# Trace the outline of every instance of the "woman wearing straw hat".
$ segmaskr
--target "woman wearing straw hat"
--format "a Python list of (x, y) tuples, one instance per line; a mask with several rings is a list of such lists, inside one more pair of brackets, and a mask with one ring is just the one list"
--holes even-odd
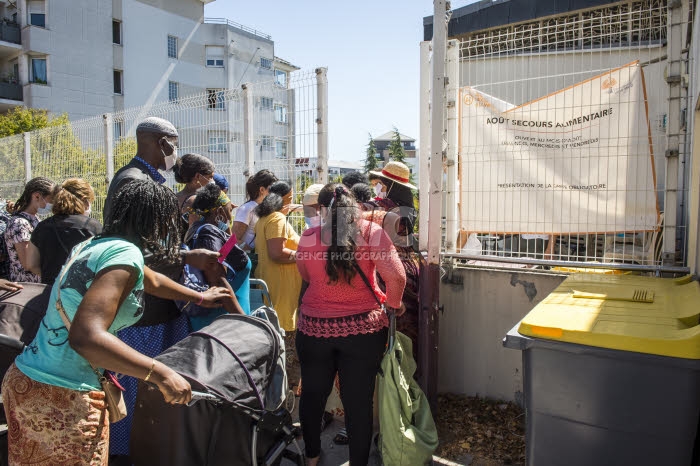
[(365, 217), (382, 226), (392, 240), (398, 252), (405, 270), (407, 279), (402, 301), (406, 308), (405, 314), (397, 320), (397, 329), (412, 339), (414, 356), (418, 354), (418, 311), (419, 273), (420, 257), (415, 246), (415, 239), (413, 233), (417, 215), (412, 190), (418, 189), (410, 181), (410, 168), (401, 162), (389, 161), (381, 171), (373, 171), (369, 172), (376, 196), (374, 202), (378, 205), (377, 209), (364, 213)]

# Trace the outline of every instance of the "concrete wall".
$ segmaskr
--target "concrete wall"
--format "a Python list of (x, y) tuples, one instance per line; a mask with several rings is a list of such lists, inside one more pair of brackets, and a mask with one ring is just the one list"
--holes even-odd
[(31, 55), (41, 54), (47, 56), (48, 84), (41, 89), (35, 84), (25, 86), (25, 103), (31, 107), (45, 108), (54, 113), (68, 113), (72, 120), (112, 111), (114, 107), (113, 92), (113, 56), (111, 38), (112, 12), (112, 0), (74, 0), (70, 2), (47, 2), (47, 29), (26, 25), (22, 31), (24, 53), (20, 58), (20, 81), (26, 85), (29, 77), (29, 59)]
[(519, 401), (522, 393), (522, 368), (520, 352), (502, 347), (502, 340), (506, 333), (564, 280), (565, 276), (540, 272), (528, 271), (469, 269), (455, 269), (452, 281), (460, 284), (442, 283), (440, 290), (440, 302), (445, 307), (439, 323), (439, 391), (481, 396), (498, 399)]
[[(135, 0), (122, 0), (123, 19), (122, 27), (124, 50), (124, 103), (127, 108), (168, 100), (168, 80), (202, 88), (203, 59), (198, 63), (192, 63), (190, 48), (197, 49), (204, 47), (193, 40), (201, 23), (197, 20), (166, 11)], [(167, 49), (167, 38), (169, 34), (178, 38), (178, 56), (183, 59), (168, 58)]]

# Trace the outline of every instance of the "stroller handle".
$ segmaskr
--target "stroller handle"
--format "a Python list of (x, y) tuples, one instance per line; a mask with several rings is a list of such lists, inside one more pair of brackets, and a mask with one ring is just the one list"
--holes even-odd
[(216, 396), (205, 392), (192, 391), (192, 396), (191, 400), (188, 404), (188, 406), (191, 406), (198, 401), (207, 401), (218, 402), (222, 401)]
[(10, 337), (4, 334), (0, 334), (0, 346), (17, 350), (22, 351), (25, 346), (23, 342), (15, 338)]

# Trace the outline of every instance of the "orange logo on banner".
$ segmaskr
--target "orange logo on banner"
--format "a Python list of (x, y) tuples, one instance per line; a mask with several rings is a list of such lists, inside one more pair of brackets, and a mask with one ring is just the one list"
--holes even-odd
[(604, 80), (601, 85), (602, 89), (609, 89), (616, 85), (618, 83), (617, 82), (613, 77), (609, 77), (609, 78)]
[(471, 95), (465, 95), (464, 98), (464, 104), (466, 105), (470, 105), (472, 104), (474, 99), (473, 98)]

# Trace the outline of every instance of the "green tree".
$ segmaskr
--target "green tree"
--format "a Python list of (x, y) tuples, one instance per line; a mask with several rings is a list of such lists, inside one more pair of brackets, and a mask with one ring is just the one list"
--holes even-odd
[(294, 199), (294, 203), (301, 204), (302, 202), (304, 193), (308, 187), (314, 183), (310, 175), (305, 173), (301, 173), (296, 177), (294, 189), (295, 194)]
[(24, 141), (22, 133), (50, 127), (55, 127), (67, 124), (69, 119), (66, 114), (51, 118), (46, 110), (36, 109), (29, 109), (25, 107), (16, 107), (0, 117), (0, 137), (2, 141), (0, 145), (0, 185), (0, 198), (16, 199), (20, 194), (23, 188), (25, 178), (24, 155)]
[(369, 140), (366, 151), (366, 157), (364, 167), (364, 172), (375, 171), (379, 169), (379, 163), (376, 154), (377, 152), (375, 144), (371, 134), (369, 134)]
[(53, 127), (65, 125), (69, 123), (68, 114), (63, 114), (53, 117), (49, 116), (48, 111), (41, 109), (30, 109), (26, 107), (17, 107), (0, 116), (0, 138), (6, 137), (49, 127)]
[(406, 156), (398, 129), (395, 126), (393, 129), (393, 136), (388, 148), (390, 158), (394, 161), (398, 162), (405, 163)]

